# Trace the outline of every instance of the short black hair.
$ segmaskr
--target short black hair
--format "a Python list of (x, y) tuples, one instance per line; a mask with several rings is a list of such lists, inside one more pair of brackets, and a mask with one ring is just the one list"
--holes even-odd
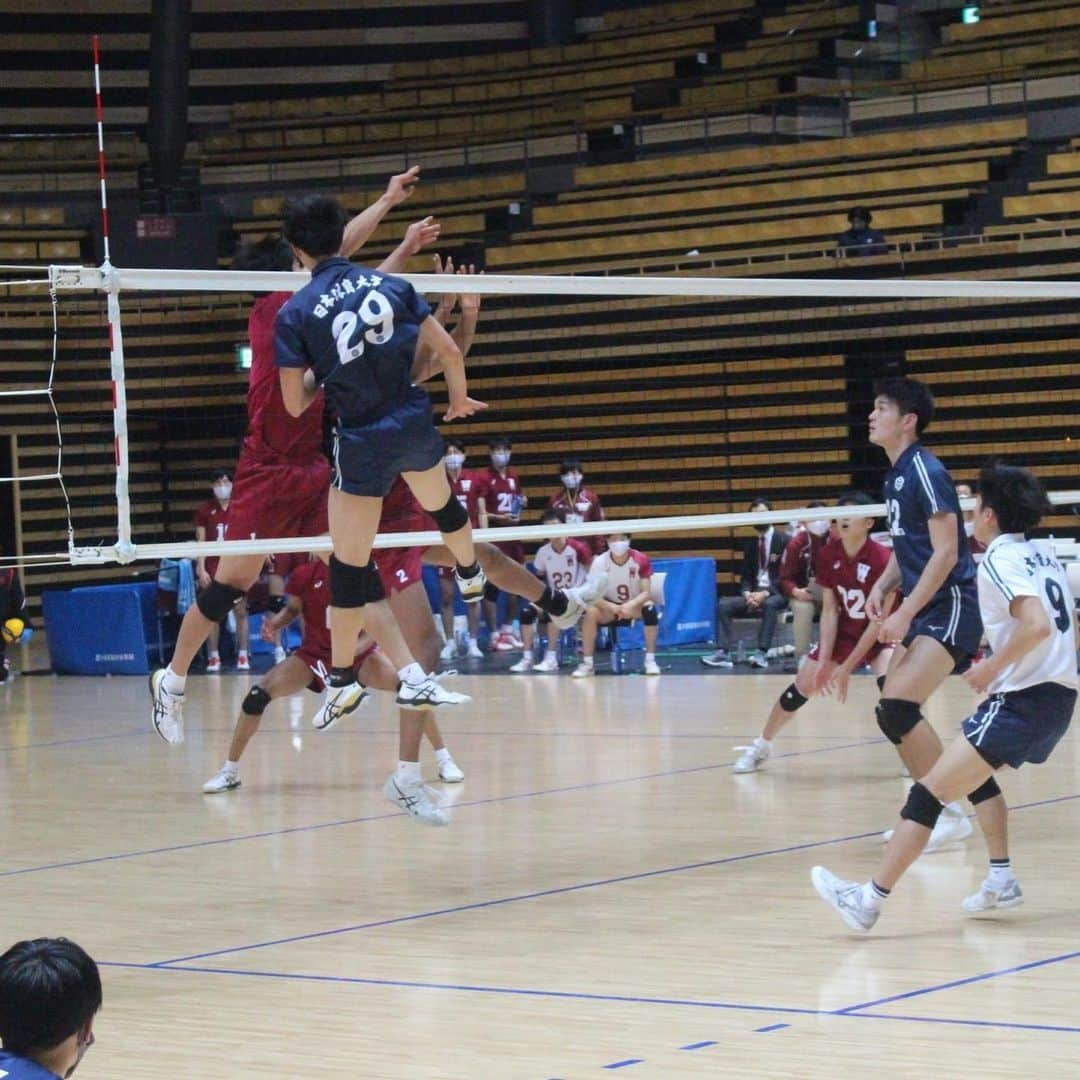
[(231, 483), (232, 475), (231, 470), (224, 468), (219, 468), (214, 471), (211, 478), (213, 482), (223, 478), (228, 479)]
[(580, 459), (576, 458), (567, 458), (562, 461), (559, 470), (560, 474), (575, 470), (579, 472), (583, 471)]
[(982, 507), (993, 509), (1000, 529), (1003, 533), (1027, 533), (1038, 525), (1042, 518), (1051, 508), (1042, 482), (1032, 473), (1021, 467), (994, 460), (987, 463), (979, 473), (978, 489)]
[(5, 1050), (22, 1057), (53, 1049), (84, 1027), (100, 1009), (102, 1002), (102, 987), (97, 965), (80, 946), (64, 938), (40, 938), (17, 942), (0, 957), (0, 1039)]
[(761, 505), (765, 507), (769, 512), (773, 509), (770, 500), (762, 496), (755, 496), (750, 501), (748, 509), (752, 510), (754, 506)]
[(283, 232), (285, 240), (316, 260), (340, 254), (347, 213), (339, 201), (329, 196), (321, 194), (308, 194), (287, 200), (283, 209)]
[(861, 206), (857, 206), (850, 209), (847, 216), (850, 223), (852, 223), (856, 217), (860, 217), (869, 225), (872, 220), (872, 212), (865, 207)]
[[(876, 500), (870, 495), (864, 491), (860, 490), (851, 490), (841, 495), (837, 500), (837, 504), (841, 506), (854, 505), (866, 506), (874, 504)], [(872, 518), (871, 531), (876, 531), (879, 522), (877, 518)]]
[(445, 445), (446, 449), (455, 448), (459, 450), (464, 454), (465, 452), (465, 445), (457, 436), (450, 436), (445, 438)]
[(510, 437), (505, 435), (493, 436), (489, 441), (489, 449), (494, 449), (498, 447), (505, 447), (508, 449), (512, 449), (512, 442)]
[(928, 427), (933, 419), (935, 408), (933, 395), (924, 382), (905, 376), (894, 376), (877, 380), (874, 385), (874, 397), (884, 397), (896, 403), (902, 415), (913, 414), (917, 417), (916, 433), (921, 435)]
[(541, 523), (553, 521), (557, 521), (561, 523), (565, 523), (565, 519), (562, 513), (557, 509), (553, 507), (548, 507), (543, 512), (541, 518)]
[(268, 236), (259, 241), (243, 244), (235, 254), (232, 265), (234, 270), (249, 271), (292, 271), (294, 256), (287, 242), (279, 236)]

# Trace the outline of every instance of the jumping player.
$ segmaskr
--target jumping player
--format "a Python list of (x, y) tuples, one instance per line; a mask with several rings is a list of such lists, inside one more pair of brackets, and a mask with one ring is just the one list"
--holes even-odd
[[(796, 679), (776, 701), (763, 731), (734, 763), (733, 773), (751, 773), (771, 757), (772, 741), (810, 697), (835, 690), (839, 704), (845, 702), (850, 675), (860, 666), (869, 663), (881, 686), (894, 650), (878, 641), (878, 625), (867, 618), (866, 604), (869, 593), (889, 563), (891, 551), (869, 537), (876, 523), (872, 517), (838, 519), (839, 538), (828, 540), (817, 554), (815, 577), (823, 592), (819, 639), (801, 664)], [(856, 492), (840, 498), (839, 505), (869, 505), (874, 502), (866, 493)]]
[[(1067, 577), (1049, 542), (1027, 540), (1025, 534), (1037, 525), (1048, 504), (1040, 482), (1028, 471), (1001, 463), (988, 465), (980, 474), (974, 521), (975, 536), (988, 547), (978, 570), (979, 604), (993, 654), (970, 669), (964, 677), (974, 692), (989, 694), (963, 724), (962, 733), (911, 790), (877, 872), (864, 884), (841, 880), (823, 867), (814, 867), (811, 880), (819, 893), (854, 930), (867, 931), (876, 923), (885, 899), (924, 849), (947, 802), (994, 783), (993, 774), (1005, 768), (1045, 762), (1069, 726), (1077, 700), (1076, 623)], [(963, 900), (963, 909), (971, 915), (1021, 904), (1024, 896), (1010, 866), (1006, 814), (986, 813), (987, 801), (975, 804), (988, 849), (991, 870), (977, 892)], [(1000, 794), (993, 801), (1005, 806)]]
[[(254, 304), (247, 324), (252, 353), (247, 404), (248, 426), (236, 472), (226, 528), (226, 540), (265, 537), (317, 536), (327, 532), (327, 494), (331, 470), (322, 450), (323, 395), (315, 394), (310, 408), (300, 417), (291, 417), (283, 403), (273, 352), (275, 316), (291, 295), (285, 291), (262, 296)], [(184, 742), (183, 707), (185, 681), (191, 663), (212, 628), (224, 618), (257, 579), (265, 559), (260, 555), (226, 555), (221, 558), (211, 582), (184, 616), (170, 665), (151, 674), (152, 722), (160, 737), (173, 744)], [(346, 225), (340, 251), (347, 257), (363, 246), (388, 211), (408, 198), (417, 182), (418, 168), (392, 177), (383, 196)], [(289, 246), (273, 237), (240, 252), (234, 265), (239, 269), (286, 270), (294, 266)], [(409, 227), (399, 251), (409, 256), (438, 237), (438, 225), (426, 219)]]

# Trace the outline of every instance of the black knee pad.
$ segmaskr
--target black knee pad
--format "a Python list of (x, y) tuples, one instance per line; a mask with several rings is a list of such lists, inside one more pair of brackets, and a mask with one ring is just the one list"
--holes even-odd
[(214, 580), (208, 587), (200, 592), (196, 600), (196, 604), (200, 612), (208, 619), (216, 623), (224, 619), (236, 605), (245, 595), (244, 591)]
[(251, 688), (243, 700), (241, 707), (243, 714), (251, 716), (261, 716), (272, 700), (271, 696), (259, 685)]
[(483, 593), (483, 599), (490, 602), (495, 603), (497, 600), (499, 593), (499, 588), (490, 581), (488, 581), (485, 585)]
[(647, 602), (643, 605), (642, 612), (642, 620), (645, 626), (657, 626), (659, 622), (659, 612), (657, 606), (651, 602)]
[(536, 608), (531, 604), (523, 604), (519, 613), (519, 621), (522, 626), (532, 625), (536, 622), (538, 613)]
[(881, 698), (875, 710), (879, 728), (894, 745), (899, 745), (902, 740), (922, 719), (920, 707), (917, 703), (895, 698)]
[(936, 824), (944, 808), (942, 803), (926, 788), (920, 782), (915, 782), (908, 793), (908, 798), (901, 812), (901, 818), (913, 821), (932, 830)]
[(271, 595), (268, 600), (267, 604), (267, 608), (271, 613), (276, 614), (286, 608), (288, 603), (288, 598), (283, 595), (279, 596), (275, 595)]
[(468, 512), (452, 493), (447, 503), (439, 511), (429, 512), (440, 532), (444, 534), (456, 532), (464, 527), (469, 521)]
[(876, 679), (877, 689), (878, 687), (879, 693), (883, 692), (887, 676), (885, 675), (879, 675)]
[(793, 713), (802, 707), (809, 700), (797, 690), (795, 683), (791, 683), (779, 698), (779, 703), (782, 710), (789, 713)]
[(968, 798), (972, 805), (976, 806), (980, 803), (998, 796), (1002, 794), (1001, 789), (994, 778), (990, 777), (978, 788), (969, 794)]
[(374, 560), (370, 560), (366, 566), (360, 567), (339, 561), (335, 556), (331, 555), (329, 566), (331, 603), (333, 607), (348, 608), (356, 608), (385, 599), (385, 592)]

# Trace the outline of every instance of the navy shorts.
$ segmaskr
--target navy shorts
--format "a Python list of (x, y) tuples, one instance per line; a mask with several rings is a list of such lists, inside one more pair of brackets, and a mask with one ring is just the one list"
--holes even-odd
[(334, 475), (332, 481), (333, 486), (349, 494), (374, 497), (385, 496), (401, 473), (427, 470), (440, 463), (444, 453), (444, 442), (434, 423), (432, 406), (427, 393), (414, 387), (409, 397), (385, 416), (362, 425), (339, 424), (334, 434), (333, 453)]
[(1006, 765), (1018, 768), (1025, 763), (1042, 763), (1047, 759), (1070, 725), (1077, 698), (1077, 690), (1058, 683), (1048, 682), (1015, 691), (995, 694), (986, 699), (974, 714), (962, 722), (963, 735), (994, 770)]
[(917, 637), (924, 636), (939, 641), (948, 651), (955, 661), (954, 673), (961, 673), (970, 667), (972, 658), (979, 652), (983, 631), (975, 583), (965, 586), (950, 586), (937, 596), (915, 617), (902, 644), (908, 648)]

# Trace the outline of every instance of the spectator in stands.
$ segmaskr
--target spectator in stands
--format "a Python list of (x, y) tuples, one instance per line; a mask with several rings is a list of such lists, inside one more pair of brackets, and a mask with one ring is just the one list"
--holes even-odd
[(847, 215), (850, 227), (840, 235), (837, 246), (839, 253), (849, 256), (878, 255), (887, 253), (888, 249), (884, 234), (879, 230), (870, 228), (872, 213), (864, 207), (858, 206), (851, 209)]
[[(585, 486), (581, 461), (576, 457), (567, 457), (560, 466), (561, 489), (549, 498), (548, 507), (559, 512), (563, 521), (571, 525), (583, 522), (603, 521), (605, 516), (600, 500), (596, 494)], [(598, 555), (605, 547), (604, 537), (597, 535), (583, 540)]]
[(0, 684), (8, 679), (10, 667), (8, 659), (5, 654), (7, 645), (16, 643), (24, 632), (26, 623), (25, 599), (20, 583), (18, 571), (15, 567), (0, 568)]
[[(986, 550), (986, 546), (974, 534), (974, 510), (964, 510), (963, 515), (964, 525), (970, 551), (974, 561), (979, 562)], [(970, 485), (963, 482), (955, 483), (955, 490), (959, 499), (971, 498), (973, 493)]]
[[(718, 606), (718, 650), (701, 660), (706, 666), (730, 668), (735, 664), (729, 652), (735, 617), (744, 616), (762, 617), (757, 646), (747, 660), (753, 667), (768, 669), (767, 652), (772, 645), (779, 613), (787, 607), (788, 601), (780, 586), (780, 566), (790, 535), (769, 525), (754, 525), (757, 539), (748, 539), (745, 543), (740, 583), (741, 595), (722, 598)], [(772, 509), (768, 499), (758, 497), (751, 502), (748, 510), (753, 513), (765, 512)]]
[[(466, 604), (468, 630), (459, 635), (455, 635), (454, 624), (455, 595), (457, 591), (454, 568), (439, 566), (439, 573), (443, 624), (446, 642), (441, 653), (441, 660), (449, 662), (456, 658), (461, 650), (471, 659), (484, 659), (477, 640), (479, 627), (480, 604)], [(463, 442), (457, 437), (446, 438), (444, 463), (451, 491), (467, 511), (472, 528), (479, 528), (478, 497), (480, 474), (464, 468), (466, 452)]]
[[(822, 594), (815, 581), (815, 559), (829, 537), (829, 521), (822, 519), (808, 522), (799, 522), (796, 531), (785, 548), (779, 573), (782, 592), (788, 597), (793, 614), (795, 658), (793, 663), (785, 663), (785, 670), (797, 671), (800, 660), (810, 651), (814, 617), (820, 615), (822, 608)], [(823, 506), (822, 501), (814, 501), (807, 504), (810, 508)]]
[[(224, 541), (228, 507), (232, 493), (232, 478), (229, 470), (218, 470), (212, 477), (213, 498), (200, 506), (194, 516), (196, 541)], [(238, 671), (250, 671), (250, 664), (248, 654), (249, 636), (248, 615), (246, 597), (242, 597), (232, 610), (235, 621), (237, 646), (237, 658), (236, 667)], [(200, 555), (197, 560), (196, 572), (198, 589), (205, 589), (210, 585), (219, 561), (218, 557)], [(210, 631), (208, 639), (209, 658), (206, 673), (221, 673), (221, 662), (219, 649), (220, 629), (216, 623)]]
[(0, 1076), (16, 1080), (55, 1080), (72, 1076), (89, 1047), (94, 1044), (93, 1021), (102, 1004), (102, 987), (97, 965), (81, 947), (64, 938), (19, 941), (0, 957)]
[(652, 565), (648, 556), (631, 548), (629, 534), (616, 532), (608, 537), (607, 550), (593, 559), (588, 576), (593, 579), (606, 577), (607, 583), (604, 595), (595, 605), (587, 610), (582, 621), (582, 661), (572, 674), (575, 679), (594, 676), (594, 653), (598, 627), (602, 625), (626, 625), (641, 617), (644, 626), (645, 646), (644, 675), (657, 676), (661, 673), (655, 657), (659, 625), (659, 611), (651, 595)]
[[(496, 528), (519, 524), (521, 512), (529, 504), (515, 471), (509, 467), (512, 453), (512, 441), (507, 435), (495, 436), (489, 443), (490, 468), (480, 475), (477, 495), (478, 515), (481, 528)], [(523, 648), (523, 642), (515, 634), (512, 625), (517, 616), (518, 598), (513, 594), (506, 593), (507, 610), (505, 622), (500, 626), (497, 617), (497, 604), (498, 590), (489, 583), (485, 591), (485, 614), (491, 634), (491, 648), (495, 651), (509, 651)], [(505, 541), (495, 545), (513, 560), (521, 565), (525, 564), (525, 550), (522, 541)]]

